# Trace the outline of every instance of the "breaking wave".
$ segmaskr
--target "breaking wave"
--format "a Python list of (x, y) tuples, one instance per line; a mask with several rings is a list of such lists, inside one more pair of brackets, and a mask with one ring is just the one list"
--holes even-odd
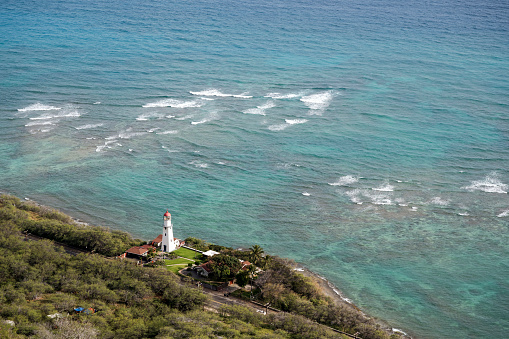
[(97, 123), (99, 124), (88, 124), (76, 127), (74, 128), (77, 130), (89, 129), (103, 126), (105, 124), (101, 123)]
[(243, 113), (250, 114), (265, 115), (265, 111), (276, 106), (274, 102), (270, 101), (269, 101), (263, 105), (259, 106), (258, 106), (255, 108), (248, 109), (244, 111), (243, 112)]
[(19, 112), (36, 111), (44, 111), (55, 110), (59, 110), (62, 108), (48, 105), (46, 105), (39, 103), (35, 103), (24, 108), (18, 109)]
[(272, 93), (269, 93), (264, 96), (264, 97), (268, 98), (277, 99), (291, 99), (300, 97), (303, 95), (300, 93), (293, 93), (283, 94), (276, 92)]
[(209, 89), (202, 91), (197, 92), (191, 91), (190, 92), (191, 94), (199, 96), (210, 96), (225, 97), (246, 98), (251, 98), (253, 97), (245, 94), (247, 93), (237, 94), (231, 94), (223, 93), (217, 89), (212, 88), (214, 89)]
[(347, 176), (340, 177), (338, 181), (333, 183), (329, 183), (329, 185), (334, 186), (343, 186), (352, 184), (358, 182), (359, 178), (359, 177), (354, 176), (350, 175), (345, 175)]
[(330, 104), (333, 98), (333, 94), (332, 91), (325, 91), (327, 92), (318, 93), (302, 97), (300, 100), (310, 109), (310, 114), (321, 114)]
[(196, 100), (190, 101), (185, 101), (174, 99), (165, 99), (156, 102), (148, 103), (142, 106), (142, 107), (146, 108), (161, 107), (184, 108), (188, 108), (201, 107), (202, 105), (203, 104)]
[(486, 176), (483, 180), (472, 181), (470, 185), (462, 188), (470, 191), (474, 191), (477, 190), (489, 193), (507, 193), (508, 185), (501, 182), (496, 172), (492, 172)]

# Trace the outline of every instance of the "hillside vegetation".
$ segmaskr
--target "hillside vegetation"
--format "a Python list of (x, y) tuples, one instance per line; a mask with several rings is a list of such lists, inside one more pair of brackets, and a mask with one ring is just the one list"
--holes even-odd
[[(174, 274), (161, 267), (142, 267), (125, 260), (107, 259), (142, 241), (132, 239), (129, 234), (104, 228), (78, 224), (62, 213), (2, 194), (0, 198), (0, 247), (2, 254), (0, 265), (0, 338), (157, 338), (161, 339), (184, 338), (345, 338), (314, 321), (320, 322), (350, 331), (358, 331), (363, 339), (389, 337), (367, 320), (352, 316), (348, 318), (342, 310), (335, 309), (329, 300), (321, 296), (311, 282), (293, 274), (290, 267), (281, 259), (268, 257), (250, 258), (267, 269), (258, 277), (259, 298), (290, 312), (264, 315), (240, 306), (224, 306), (217, 312), (205, 311), (208, 297), (193, 285), (186, 285)], [(23, 237), (25, 231), (70, 245), (93, 251), (76, 255), (67, 254), (62, 247), (49, 240), (34, 241)], [(75, 307), (85, 308), (84, 312), (74, 312)], [(231, 249), (222, 248), (232, 254)]]

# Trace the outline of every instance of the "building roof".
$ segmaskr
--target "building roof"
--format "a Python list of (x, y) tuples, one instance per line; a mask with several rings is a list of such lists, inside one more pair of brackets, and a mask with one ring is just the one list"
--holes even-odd
[(210, 257), (221, 253), (212, 250), (208, 250), (210, 251), (203, 252), (203, 256), (204, 255), (208, 257)]
[(211, 271), (212, 273), (212, 269), (210, 267), (208, 262), (203, 264), (202, 264), (197, 267), (199, 267), (203, 268), (206, 271), (210, 273)]
[(126, 253), (128, 253), (138, 255), (142, 255), (148, 252), (148, 248), (136, 246), (127, 250)]
[(165, 214), (164, 213), (164, 217), (171, 217), (171, 215), (168, 210), (167, 210)]
[(162, 234), (158, 235), (152, 242), (154, 243), (158, 243), (162, 242)]

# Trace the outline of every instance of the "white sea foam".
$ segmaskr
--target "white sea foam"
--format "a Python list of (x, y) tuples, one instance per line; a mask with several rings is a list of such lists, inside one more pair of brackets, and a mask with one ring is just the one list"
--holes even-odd
[(329, 185), (334, 186), (343, 186), (352, 184), (358, 182), (359, 178), (359, 177), (354, 176), (350, 175), (345, 175), (347, 176), (340, 177), (338, 181), (333, 183), (329, 183)]
[(177, 134), (178, 132), (178, 130), (170, 130), (166, 131), (158, 132), (156, 134), (160, 135), (171, 134)]
[(27, 127), (32, 126), (52, 125), (54, 125), (54, 122), (50, 121), (34, 121), (24, 125)]
[(461, 216), (469, 216), (469, 213), (467, 212), (459, 212), (458, 215)]
[(206, 163), (202, 162), (198, 160), (194, 160), (189, 163), (190, 164), (191, 164), (198, 168), (208, 168), (209, 165)]
[(302, 124), (308, 122), (308, 120), (306, 119), (285, 119), (285, 122), (290, 125), (298, 124)]
[(99, 102), (95, 102), (92, 104), (97, 105), (101, 104), (102, 103), (98, 101)]
[(407, 336), (407, 332), (406, 334), (405, 332), (401, 330), (396, 328), (392, 328), (392, 331), (395, 333), (400, 333), (406, 336)]
[(376, 191), (365, 189), (355, 189), (344, 193), (350, 197), (351, 202), (358, 204), (362, 204), (366, 199), (371, 203), (375, 205), (392, 205), (391, 192), (380, 191)]
[(470, 185), (462, 188), (471, 191), (478, 190), (489, 193), (507, 193), (508, 185), (503, 183), (500, 181), (498, 173), (492, 172), (486, 176), (483, 180), (472, 181)]
[(302, 124), (307, 122), (309, 120), (305, 119), (285, 119), (285, 123), (283, 124), (277, 124), (269, 126), (268, 129), (272, 131), (280, 131), (285, 129), (292, 125), (298, 124)]
[(298, 93), (292, 93), (284, 94), (277, 92), (272, 92), (274, 93), (269, 93), (264, 96), (265, 97), (275, 99), (291, 99), (299, 97), (303, 96), (302, 95), (301, 93), (297, 94)]
[(286, 124), (277, 124), (269, 126), (268, 129), (272, 131), (281, 131), (285, 129), (291, 125), (284, 123)]
[(303, 192), (302, 195), (305, 196), (310, 196), (311, 194), (307, 192)]
[(62, 113), (56, 114), (45, 114), (35, 117), (28, 118), (31, 120), (46, 120), (64, 118), (71, 118), (80, 117), (81, 115), (76, 109), (72, 107), (68, 107), (60, 111)]
[(446, 206), (450, 203), (449, 202), (448, 200), (445, 200), (440, 197), (435, 197), (428, 201), (428, 204), (432, 204), (442, 206)]
[(118, 136), (119, 138), (124, 139), (130, 139), (136, 136), (138, 136), (146, 134), (148, 132), (132, 132), (131, 129), (126, 129), (128, 130), (119, 133)]
[(40, 103), (36, 103), (28, 106), (24, 108), (18, 109), (19, 112), (36, 111), (42, 111), (59, 110), (62, 108), (48, 105), (45, 105)]
[(310, 108), (310, 114), (321, 114), (330, 104), (333, 98), (333, 94), (332, 91), (325, 91), (327, 92), (316, 93), (311, 95), (305, 96), (300, 99), (304, 104)]
[(496, 216), (500, 218), (504, 217), (509, 216), (509, 209), (506, 210), (501, 213)]
[(96, 147), (96, 152), (100, 152), (104, 150), (106, 148), (111, 149), (111, 146), (108, 145), (118, 142), (117, 141), (116, 139), (110, 139), (112, 140), (107, 140), (104, 144)]
[(161, 129), (159, 128), (153, 128), (146, 131), (149, 133), (151, 133), (156, 132), (154, 131)]
[(276, 106), (274, 102), (273, 101), (269, 101), (263, 105), (258, 106), (255, 108), (248, 109), (244, 111), (243, 112), (243, 113), (250, 114), (265, 115), (265, 111)]
[(374, 188), (371, 189), (375, 191), (390, 192), (394, 191), (394, 186), (390, 185), (388, 181), (385, 181), (381, 186)]
[(151, 119), (152, 118), (160, 119), (164, 117), (163, 116), (162, 114), (154, 113), (144, 113), (146, 114), (142, 114), (137, 117), (136, 120), (141, 121), (147, 121)]
[(192, 121), (191, 124), (193, 125), (202, 124), (207, 122), (211, 120), (208, 119), (203, 119), (199, 121)]
[(148, 103), (142, 106), (142, 107), (147, 108), (162, 107), (183, 108), (192, 108), (201, 107), (202, 105), (203, 104), (196, 100), (190, 101), (185, 101), (174, 99), (164, 99), (156, 102)]
[(191, 91), (190, 92), (191, 94), (199, 96), (203, 96), (207, 97), (210, 96), (225, 97), (246, 98), (253, 98), (245, 93), (239, 94), (232, 94), (222, 93), (220, 90), (212, 88), (213, 89), (209, 89), (202, 91), (197, 92)]
[(100, 127), (104, 125), (103, 123), (99, 123), (97, 124), (88, 124), (76, 127), (74, 128), (77, 130), (90, 129)]
[(175, 118), (175, 120), (181, 120), (179, 121), (189, 119), (193, 117), (193, 115), (186, 115), (186, 116)]

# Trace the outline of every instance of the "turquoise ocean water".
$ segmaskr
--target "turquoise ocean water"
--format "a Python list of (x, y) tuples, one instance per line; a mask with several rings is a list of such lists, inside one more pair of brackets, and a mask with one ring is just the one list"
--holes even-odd
[(233, 247), (259, 244), (269, 253), (292, 258), (328, 279), (365, 312), (417, 338), (504, 338), (509, 330), (509, 0), (422, 1), (382, 0), (165, 1), (1, 0), (0, 5), (0, 190), (41, 201), (89, 222), (128, 231), (147, 240), (159, 234), (165, 209), (172, 212), (177, 237), (196, 236)]

